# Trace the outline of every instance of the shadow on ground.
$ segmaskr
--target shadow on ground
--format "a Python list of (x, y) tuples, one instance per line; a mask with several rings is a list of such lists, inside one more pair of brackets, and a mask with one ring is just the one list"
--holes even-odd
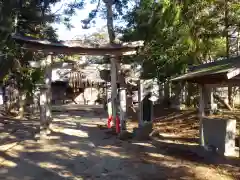
[[(198, 149), (198, 146), (193, 146), (163, 142), (157, 138), (150, 141), (141, 142), (133, 140), (126, 141), (122, 141), (116, 138), (116, 136), (110, 134), (105, 130), (99, 129), (97, 125), (106, 123), (106, 117), (100, 118), (88, 112), (80, 112), (79, 114), (75, 111), (74, 113), (70, 112), (58, 113), (54, 114), (55, 118), (50, 136), (46, 139), (36, 141), (33, 137), (34, 131), (38, 125), (36, 121), (33, 122), (13, 120), (5, 118), (3, 127), (1, 131), (12, 131), (9, 125), (14, 126), (19, 123), (18, 129), (23, 129), (25, 134), (24, 138), (15, 138), (17, 143), (13, 146), (5, 150), (0, 149), (0, 179), (11, 180), (40, 180), (45, 179), (50, 180), (73, 179), (102, 179), (107, 180), (118, 179), (122, 180), (129, 179), (143, 180), (148, 179), (155, 180), (168, 179), (197, 180), (206, 179), (217, 180), (223, 178), (228, 179), (239, 178), (239, 160), (235, 159), (228, 159), (211, 156), (199, 156), (193, 149)], [(3, 143), (9, 143), (9, 140)], [(221, 171), (224, 167), (225, 171)], [(13, 134), (12, 136), (18, 136)]]

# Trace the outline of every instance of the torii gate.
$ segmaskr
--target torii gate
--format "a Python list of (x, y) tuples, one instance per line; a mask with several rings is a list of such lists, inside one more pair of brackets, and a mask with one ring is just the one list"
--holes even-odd
[[(76, 41), (71, 41), (53, 42), (46, 40), (37, 39), (29, 37), (17, 35), (13, 35), (12, 38), (18, 43), (22, 44), (22, 48), (37, 52), (42, 52), (46, 54), (47, 58), (45, 66), (45, 84), (41, 91), (40, 98), (40, 106), (42, 110), (40, 112), (40, 117), (43, 130), (47, 130), (50, 123), (52, 119), (51, 106), (51, 94), (50, 96), (51, 88), (51, 75), (52, 71), (51, 66), (53, 62), (53, 56), (57, 54), (68, 54), (97, 55), (103, 56), (107, 55), (110, 56), (111, 66), (111, 90), (112, 108), (112, 112), (113, 122), (117, 121), (116, 120), (117, 110), (116, 98), (117, 100), (117, 84), (118, 70), (117, 61), (119, 61), (119, 57), (125, 55), (132, 55), (136, 53), (137, 48), (143, 46), (143, 41), (139, 41), (127, 43), (111, 45), (109, 44), (96, 47), (85, 47), (81, 45)], [(121, 118), (121, 122), (125, 121)], [(122, 111), (123, 114), (127, 111)], [(124, 106), (123, 109), (127, 109)], [(125, 117), (124, 115), (120, 117)], [(75, 42), (75, 44), (72, 43)], [(126, 107), (126, 101), (125, 104)]]

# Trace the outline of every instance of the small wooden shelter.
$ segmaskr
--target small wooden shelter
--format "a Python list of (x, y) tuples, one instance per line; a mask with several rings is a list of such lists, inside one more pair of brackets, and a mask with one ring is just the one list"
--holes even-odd
[(210, 63), (203, 64), (198, 66), (191, 67), (188, 73), (172, 79), (172, 81), (184, 81), (192, 83), (197, 83), (199, 86), (200, 96), (199, 103), (200, 135), (200, 145), (206, 148), (209, 148), (209, 146), (215, 146), (214, 148), (219, 150), (221, 154), (226, 154), (224, 155), (232, 154), (235, 148), (236, 121), (236, 119), (210, 118), (206, 116), (206, 110), (210, 110), (213, 99), (212, 88), (222, 86), (240, 86), (240, 56), (232, 58), (221, 60)]

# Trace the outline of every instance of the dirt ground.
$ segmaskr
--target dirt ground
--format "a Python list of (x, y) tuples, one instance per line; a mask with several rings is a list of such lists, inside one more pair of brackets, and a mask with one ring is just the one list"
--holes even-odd
[[(34, 137), (39, 125), (39, 120), (16, 120), (11, 118), (1, 117), (0, 120), (0, 179), (9, 180), (59, 180), (63, 179), (76, 180), (98, 179), (111, 180), (144, 180), (151, 179), (162, 180), (167, 179), (172, 180), (176, 179), (185, 180), (221, 180), (240, 179), (240, 160), (236, 158), (226, 158), (215, 156), (211, 154), (197, 153), (197, 121), (194, 112), (174, 112), (162, 109), (158, 111), (158, 115), (155, 121), (155, 129), (161, 130), (161, 135), (150, 140), (146, 141), (137, 141), (133, 139), (126, 141), (121, 141), (114, 135), (107, 133), (109, 131), (98, 126), (106, 124), (106, 116), (101, 109), (92, 107), (65, 111), (54, 113), (54, 120), (51, 127), (52, 131), (49, 137), (40, 140)], [(137, 123), (128, 123), (128, 127), (134, 127)]]

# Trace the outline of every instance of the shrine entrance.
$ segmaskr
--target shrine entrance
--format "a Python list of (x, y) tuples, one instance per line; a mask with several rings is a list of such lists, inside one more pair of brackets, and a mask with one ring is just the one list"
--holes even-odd
[[(17, 43), (21, 44), (24, 49), (31, 51), (44, 53), (46, 55), (46, 59), (44, 65), (45, 73), (44, 80), (44, 84), (40, 84), (40, 115), (41, 127), (43, 130), (47, 130), (52, 120), (51, 103), (52, 100), (51, 95), (52, 68), (54, 62), (53, 57), (59, 54), (73, 55), (74, 54), (86, 55), (107, 56), (109, 57), (111, 65), (110, 73), (111, 81), (111, 98), (111, 105), (108, 107), (112, 110), (109, 112), (112, 117), (114, 126), (116, 121), (118, 108), (117, 102), (118, 102), (121, 101), (120, 106), (121, 112), (120, 110), (121, 124), (125, 121), (126, 105), (126, 92), (124, 88), (119, 88), (123, 91), (119, 93), (122, 94), (120, 100), (118, 101), (118, 89), (117, 85), (119, 80), (119, 65), (122, 56), (127, 55), (132, 55), (136, 53), (138, 47), (143, 45), (142, 41), (128, 43), (118, 44), (108, 44), (95, 47), (86, 47), (78, 42), (76, 41), (52, 42), (45, 40), (36, 39), (29, 37), (14, 35), (13, 38)], [(121, 129), (125, 129), (125, 127), (121, 125)]]

